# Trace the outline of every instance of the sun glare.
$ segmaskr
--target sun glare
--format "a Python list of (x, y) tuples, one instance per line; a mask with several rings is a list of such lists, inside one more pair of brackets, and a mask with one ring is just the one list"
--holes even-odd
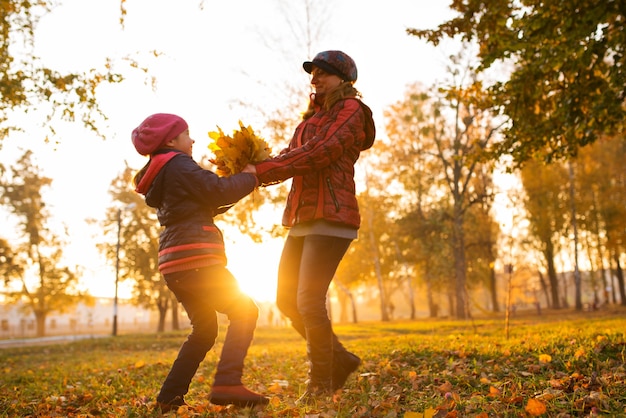
[(244, 237), (231, 243), (226, 242), (226, 248), (228, 260), (228, 268), (237, 279), (243, 291), (258, 302), (274, 302), (276, 293), (277, 272), (278, 264), (282, 247), (282, 240), (278, 239), (274, 239), (263, 243), (254, 243), (250, 240)]

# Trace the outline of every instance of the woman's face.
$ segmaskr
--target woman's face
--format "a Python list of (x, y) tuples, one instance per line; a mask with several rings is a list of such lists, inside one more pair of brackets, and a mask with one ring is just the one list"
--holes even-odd
[(330, 91), (340, 85), (342, 81), (340, 77), (336, 75), (328, 73), (322, 69), (314, 66), (311, 72), (311, 84), (315, 89), (315, 94), (324, 94)]

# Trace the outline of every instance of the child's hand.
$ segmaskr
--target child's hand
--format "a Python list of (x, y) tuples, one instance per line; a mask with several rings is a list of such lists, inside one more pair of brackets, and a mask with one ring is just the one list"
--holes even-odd
[(242, 172), (247, 173), (251, 173), (256, 175), (257, 173), (256, 168), (255, 166), (251, 164), (247, 164), (242, 171)]

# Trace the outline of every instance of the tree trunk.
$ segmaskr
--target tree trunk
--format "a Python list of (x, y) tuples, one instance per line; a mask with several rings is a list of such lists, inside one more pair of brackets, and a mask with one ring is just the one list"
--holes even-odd
[(349, 298), (351, 303), (352, 311), (352, 321), (355, 325), (358, 321), (357, 312), (356, 306), (356, 303), (352, 293), (349, 293)]
[(373, 225), (373, 215), (369, 209), (367, 219), (369, 232), (369, 236), (370, 246), (374, 262), (375, 272), (380, 295), (381, 321), (389, 321), (387, 309), (387, 305), (386, 296), (383, 284), (380, 262), (380, 258), (376, 241), (374, 234)]
[(463, 216), (459, 208), (455, 208), (453, 235), (453, 245), (455, 273), (456, 316), (457, 319), (464, 319), (467, 317), (466, 290), (466, 266), (464, 242), (463, 221)]
[(545, 279), (541, 271), (538, 271), (539, 277), (540, 285), (544, 294), (545, 300), (546, 298), (546, 303), (548, 307), (552, 307), (553, 305), (550, 298), (550, 294), (548, 291), (548, 287), (545, 281)]
[[(406, 274), (407, 279), (408, 295), (410, 311), (410, 319), (412, 320), (416, 319), (415, 297), (412, 282), (412, 278), (410, 274)], [(398, 259), (402, 262), (403, 266), (402, 270), (406, 273), (406, 261), (396, 241), (394, 241), (396, 252)]]
[(39, 337), (44, 337), (45, 335), (45, 329), (46, 313), (41, 311), (35, 311), (34, 313), (36, 320), (36, 336)]
[(616, 276), (618, 284), (618, 288), (621, 300), (621, 305), (626, 307), (626, 293), (624, 280), (624, 276), (619, 257), (616, 251), (615, 255), (616, 271)]
[[(608, 304), (610, 303), (607, 276), (606, 278), (607, 270), (605, 264), (605, 260), (602, 241), (602, 237), (600, 231), (600, 216), (599, 211), (595, 210), (594, 212), (595, 216), (593, 221), (594, 233), (597, 240), (597, 244), (595, 248), (595, 251), (597, 254), (599, 265), (598, 267), (601, 275), (602, 295), (603, 295), (604, 303)], [(597, 207), (599, 207), (596, 194), (593, 188), (592, 189), (594, 205)], [(610, 254), (609, 259), (610, 261)]]
[(593, 245), (590, 241), (590, 234), (585, 234), (585, 246), (587, 250), (587, 256), (589, 260), (590, 267), (589, 271), (590, 277), (590, 282), (592, 287), (593, 295), (593, 306), (595, 310), (599, 305), (598, 284), (597, 275), (598, 277), (598, 270), (593, 258)]
[(455, 302), (456, 300), (453, 292), (451, 291), (449, 292), (448, 293), (448, 306), (449, 304), (448, 313), (450, 317), (453, 317), (454, 316), (455, 308)]
[(576, 206), (575, 197), (574, 174), (573, 164), (570, 159), (568, 166), (569, 166), (569, 174), (570, 186), (569, 184), (571, 215), (571, 224), (573, 229), (574, 239), (574, 272), (575, 294), (575, 309), (578, 311), (582, 311), (582, 300), (581, 277), (579, 268), (578, 239), (578, 234)]
[(180, 330), (179, 315), (179, 305), (174, 295), (172, 294), (171, 304), (172, 306), (171, 313), (172, 311), (172, 330)]
[(559, 296), (559, 290), (558, 279), (554, 263), (554, 250), (552, 242), (550, 240), (544, 244), (546, 244), (546, 249), (544, 253), (546, 259), (548, 279), (550, 284), (550, 288), (552, 301), (552, 309), (561, 309), (561, 302)]
[(165, 331), (165, 325), (166, 317), (169, 305), (169, 298), (165, 297), (164, 299), (163, 297), (158, 299), (157, 304), (158, 311), (159, 315), (157, 330), (158, 334)]
[(425, 276), (426, 286), (426, 293), (429, 309), (429, 314), (431, 318), (438, 318), (438, 307), (434, 300), (432, 289), (431, 281), (430, 277), (427, 272)]
[(561, 307), (565, 308), (569, 308), (568, 295), (568, 279), (565, 273), (561, 273), (562, 281), (563, 294), (562, 298)]
[(407, 278), (408, 295), (410, 308), (410, 319), (415, 321), (416, 317), (416, 312), (415, 301), (414, 290), (412, 284), (412, 280), (410, 275), (408, 275)]
[(493, 312), (496, 313), (500, 312), (497, 294), (497, 288), (496, 275), (495, 268), (491, 266), (490, 270), (489, 285), (489, 290), (491, 295), (492, 307)]
[(347, 322), (348, 320), (346, 312), (346, 298), (350, 302), (352, 314), (352, 323), (358, 323), (357, 318), (356, 303), (353, 295), (351, 291), (341, 283), (335, 279), (335, 284), (339, 289), (340, 291), (339, 295), (344, 295), (338, 297), (341, 307), (340, 322)]

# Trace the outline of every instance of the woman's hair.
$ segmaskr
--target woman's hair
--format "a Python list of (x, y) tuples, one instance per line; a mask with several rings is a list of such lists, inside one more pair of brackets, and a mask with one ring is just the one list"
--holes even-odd
[[(361, 97), (361, 93), (354, 87), (352, 83), (348, 82), (342, 83), (334, 89), (327, 93), (324, 99), (323, 108), (326, 110), (330, 109), (338, 101), (347, 97)], [(303, 114), (303, 120), (308, 119), (316, 113), (315, 105), (314, 101), (311, 101), (307, 110)]]

